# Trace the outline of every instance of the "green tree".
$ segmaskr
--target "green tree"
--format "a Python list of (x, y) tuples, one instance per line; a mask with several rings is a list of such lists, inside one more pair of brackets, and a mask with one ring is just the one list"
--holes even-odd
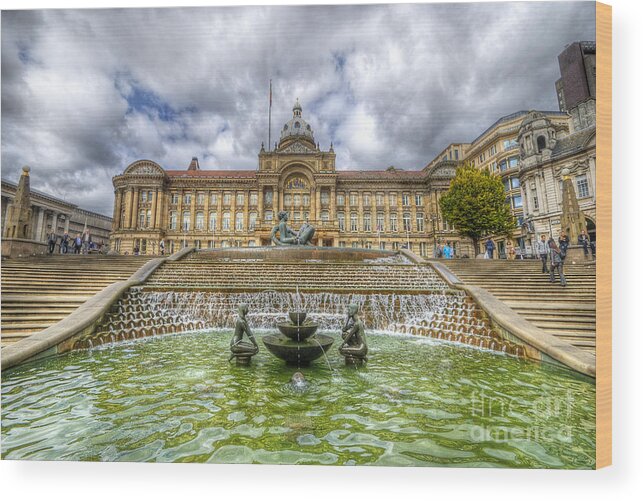
[(506, 196), (503, 184), (500, 177), (485, 170), (479, 170), (471, 164), (462, 164), (456, 171), (456, 176), (451, 182), (449, 190), (441, 197), (439, 202), (443, 217), (451, 223), (462, 236), (471, 238), (476, 254), (479, 250), (479, 241), (483, 236), (493, 234), (502, 234), (509, 235), (516, 225), (509, 206), (506, 202)]

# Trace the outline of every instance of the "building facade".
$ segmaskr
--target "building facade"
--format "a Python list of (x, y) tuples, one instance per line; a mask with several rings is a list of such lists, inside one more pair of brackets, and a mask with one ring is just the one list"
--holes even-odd
[(438, 203), (440, 194), (447, 190), (460, 157), (436, 160), (420, 170), (411, 171), (390, 167), (385, 170), (336, 170), (333, 145), (323, 151), (315, 141), (312, 128), (303, 118), (301, 105), (297, 102), (293, 108), (293, 117), (282, 128), (278, 145), (270, 152), (261, 147), (256, 170), (204, 170), (195, 157), (186, 170), (168, 170), (149, 160), (136, 161), (113, 179), (115, 198), (112, 248), (122, 253), (132, 253), (136, 247), (142, 253), (158, 253), (160, 240), (164, 241), (166, 251), (172, 252), (185, 246), (204, 248), (271, 245), (270, 234), (277, 221), (278, 211), (288, 211), (290, 225), (297, 230), (305, 221), (315, 226), (314, 245), (390, 249), (408, 248), (418, 254), (429, 257), (437, 243), (451, 242), (459, 255), (471, 253), (470, 242), (460, 239), (453, 228), (440, 218)]
[[(47, 243), (47, 234), (53, 231), (60, 237), (66, 232), (72, 237), (88, 229), (92, 237), (92, 241), (101, 246), (109, 243), (109, 238), (112, 227), (112, 218), (86, 209), (39, 191), (30, 189), (29, 199), (30, 203), (29, 223), (26, 225), (28, 233), (23, 238), (38, 242)], [(2, 235), (6, 238), (13, 238), (8, 232), (7, 224), (10, 208), (16, 197), (19, 185), (7, 180), (1, 180), (1, 191)]]

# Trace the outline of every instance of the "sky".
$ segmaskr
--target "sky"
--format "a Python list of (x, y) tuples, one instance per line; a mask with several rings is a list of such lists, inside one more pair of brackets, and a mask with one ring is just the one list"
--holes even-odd
[(523, 3), (411, 4), (344, 6), (175, 8), (2, 11), (1, 143), (2, 179), (17, 182), (22, 165), (31, 166), (31, 187), (109, 216), (113, 206), (112, 178), (137, 159), (151, 159), (168, 169), (185, 169), (196, 155), (202, 169), (256, 169), (261, 142), (268, 143), (269, 80), (273, 82), (272, 139), (277, 141), (281, 126), (292, 117), (292, 107), (297, 97), (322, 149), (334, 143), (337, 170), (401, 168), (421, 169), (451, 142), (470, 142), (499, 118), (522, 109), (558, 110), (554, 82), (559, 76), (557, 56), (570, 42), (596, 39), (594, 2), (527, 2)]

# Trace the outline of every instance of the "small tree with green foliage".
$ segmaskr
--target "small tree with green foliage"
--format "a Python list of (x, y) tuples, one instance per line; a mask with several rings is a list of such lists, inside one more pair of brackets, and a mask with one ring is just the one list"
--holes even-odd
[(457, 168), (455, 177), (451, 182), (449, 190), (441, 197), (439, 202), (443, 217), (451, 223), (462, 236), (471, 238), (476, 254), (479, 250), (479, 241), (483, 236), (493, 234), (502, 234), (509, 235), (514, 227), (515, 223), (509, 206), (506, 202), (506, 196), (503, 184), (500, 177), (485, 170), (479, 170), (471, 164), (465, 164)]

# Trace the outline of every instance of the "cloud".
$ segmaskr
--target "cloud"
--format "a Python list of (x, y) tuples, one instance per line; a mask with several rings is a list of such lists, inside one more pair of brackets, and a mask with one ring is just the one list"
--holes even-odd
[(299, 97), (317, 139), (325, 149), (333, 141), (339, 169), (420, 168), (451, 142), (470, 141), (498, 118), (521, 109), (558, 109), (553, 83), (558, 77), (557, 56), (570, 41), (595, 39), (593, 3), (512, 3), (278, 7), (4, 11), (2, 17), (2, 176), (16, 181), (22, 164), (32, 166), (34, 187), (106, 214), (111, 214), (113, 201), (112, 177), (137, 158), (151, 158), (167, 168), (186, 168), (192, 156), (199, 156), (202, 169), (256, 168), (260, 144), (267, 141), (268, 81), (273, 78), (273, 140), (290, 116), (295, 97)]

